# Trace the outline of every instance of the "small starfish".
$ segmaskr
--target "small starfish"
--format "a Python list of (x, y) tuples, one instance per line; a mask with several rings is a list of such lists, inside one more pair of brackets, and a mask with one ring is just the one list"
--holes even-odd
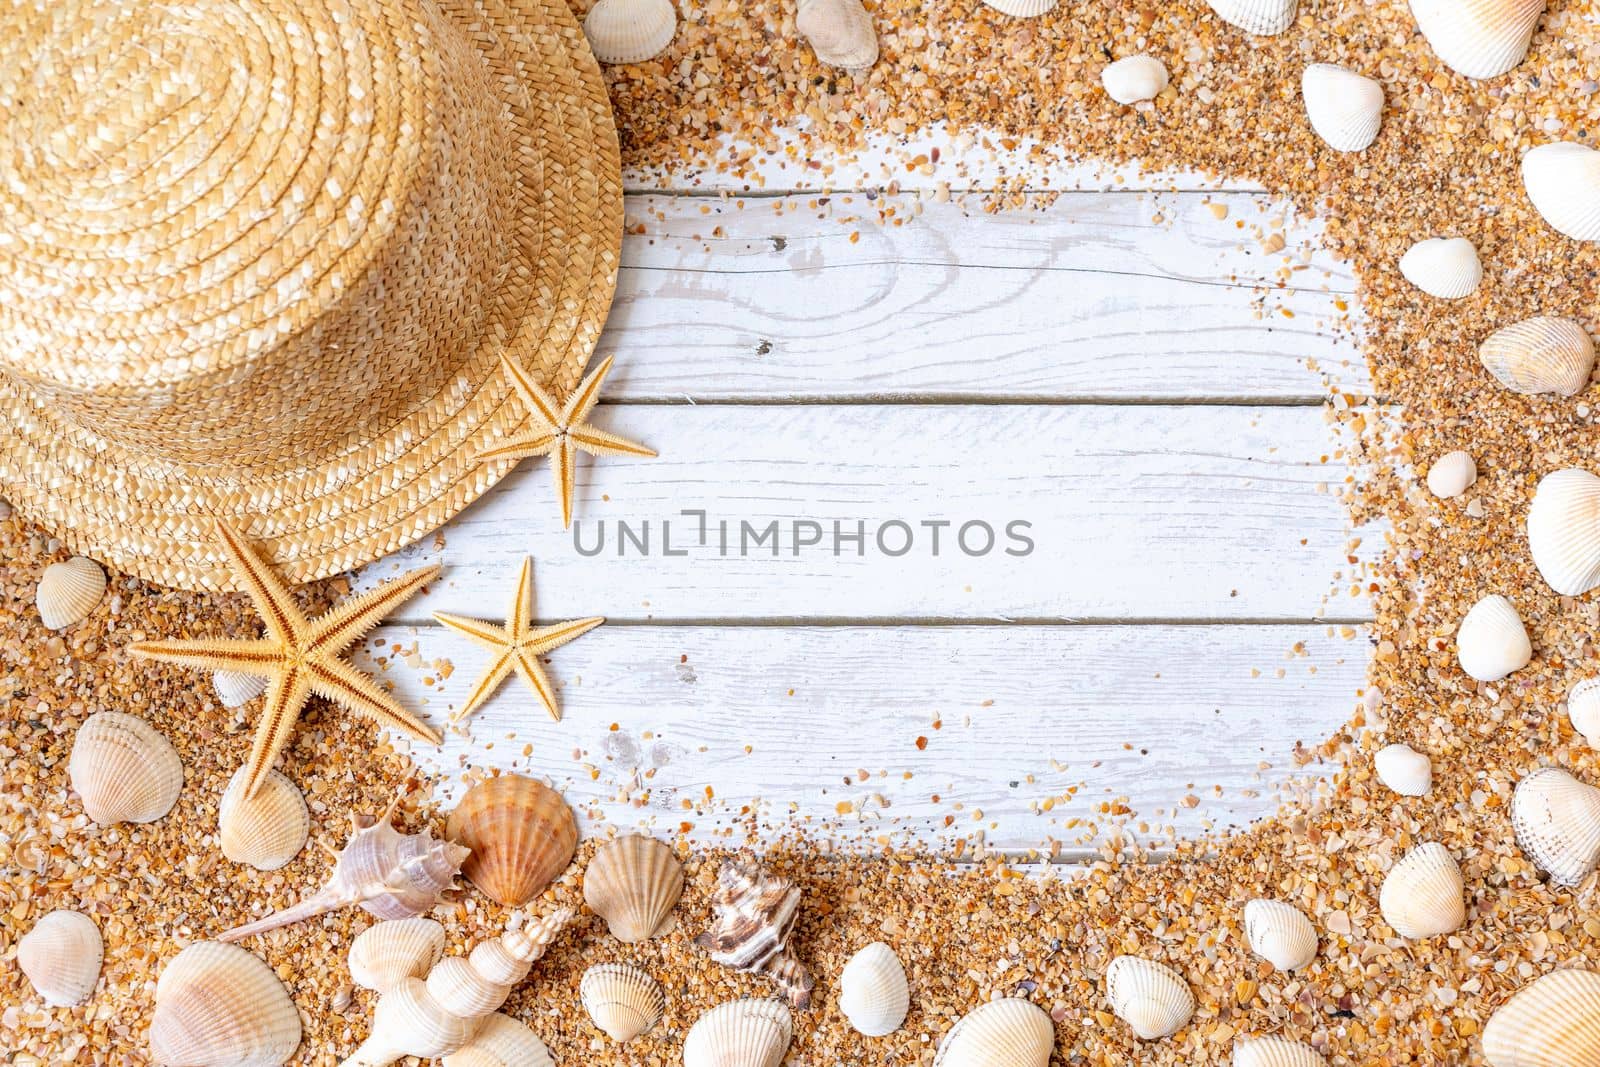
[(450, 720), (454, 724), (466, 719), (497, 690), (514, 668), (538, 695), (552, 718), (559, 722), (561, 717), (553, 688), (537, 657), (566, 644), (603, 623), (604, 617), (593, 617), (557, 623), (536, 629), (532, 628), (533, 604), (530, 557), (524, 560), (508, 617), (501, 626), (474, 618), (436, 612), (433, 617), (443, 625), (464, 635), (496, 653), (496, 658), (480, 679), (462, 707)]
[(248, 591), (265, 625), (266, 637), (255, 640), (213, 638), (138, 642), (128, 647), (133, 655), (199, 669), (234, 671), (269, 679), (265, 702), (250, 752), (244, 798), (254, 796), (292, 735), (309, 696), (313, 693), (386, 726), (438, 745), (441, 735), (405, 710), (367, 675), (340, 657), (342, 652), (438, 574), (438, 565), (417, 569), (341, 604), (314, 620), (305, 619), (291, 592), (236, 531), (218, 521), (217, 534), (234, 570)]
[(658, 453), (647, 447), (590, 425), (587, 420), (597, 401), (600, 388), (614, 361), (608, 355), (568, 398), (564, 406), (558, 407), (549, 394), (509, 357), (502, 355), (502, 363), (515, 389), (529, 412), (528, 428), (479, 453), (477, 459), (484, 462), (548, 455), (560, 498), (564, 528), (571, 526), (576, 453), (580, 451), (593, 455), (628, 455), (652, 457)]

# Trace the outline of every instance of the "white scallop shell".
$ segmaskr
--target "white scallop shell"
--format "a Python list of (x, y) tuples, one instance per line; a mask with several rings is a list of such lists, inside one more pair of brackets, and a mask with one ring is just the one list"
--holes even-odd
[(103, 943), (98, 928), (88, 916), (73, 911), (57, 910), (44, 915), (17, 943), (17, 964), (46, 1004), (58, 1007), (77, 1005), (88, 999), (97, 983), (103, 956)]
[(1148, 55), (1141, 54), (1126, 57), (1110, 64), (1102, 70), (1101, 77), (1103, 88), (1112, 99), (1121, 104), (1130, 105), (1153, 99), (1167, 87), (1169, 80), (1168, 72), (1160, 61)]
[(1240, 1041), (1235, 1047), (1231, 1067), (1325, 1067), (1325, 1059), (1309, 1046), (1277, 1035)]
[(441, 1058), (441, 1067), (555, 1067), (555, 1063), (541, 1039), (528, 1027), (518, 1020), (497, 1012), (488, 1016), (472, 1039), (471, 1043)]
[(1297, 11), (1297, 0), (1207, 0), (1208, 4), (1215, 13), (1226, 22), (1251, 34), (1269, 36), (1281, 33), (1294, 23)]
[(268, 684), (268, 679), (249, 674), (232, 671), (214, 671), (213, 676), (213, 686), (220, 703), (227, 708), (241, 707), (265, 691)]
[(1108, 967), (1105, 978), (1107, 999), (1116, 1015), (1129, 1025), (1141, 1040), (1156, 1040), (1173, 1035), (1188, 1023), (1195, 1009), (1195, 999), (1185, 980), (1178, 972), (1158, 962), (1125, 955), (1116, 957)]
[(651, 1029), (660, 1019), (665, 1009), (665, 999), (659, 984), (646, 972), (627, 964), (611, 963), (592, 966), (584, 974), (580, 983), (581, 1001), (594, 1024), (614, 1041), (627, 1042)]
[(1479, 345), (1479, 360), (1501, 384), (1519, 394), (1530, 395), (1546, 393), (1573, 396), (1588, 387), (1595, 358), (1593, 342), (1581, 326), (1569, 319), (1546, 316), (1535, 316), (1495, 331)]
[(1033, 18), (1047, 13), (1057, 8), (1058, 0), (982, 0), (986, 5), (1007, 15), (1020, 18)]
[(1538, 484), (1527, 517), (1527, 532), (1531, 555), (1542, 576), (1556, 593), (1566, 596), (1579, 596), (1600, 585), (1600, 477), (1579, 468), (1567, 468), (1545, 475)]
[(818, 59), (824, 64), (849, 70), (861, 70), (872, 66), (879, 57), (879, 43), (871, 18), (859, 0), (797, 0), (796, 28), (809, 42)]
[(1474, 245), (1465, 238), (1430, 238), (1413, 244), (1400, 258), (1399, 267), (1403, 276), (1415, 286), (1432, 296), (1443, 299), (1459, 299), (1471, 295), (1480, 285), (1483, 275), (1481, 263)]
[(1431, 787), (1432, 781), (1431, 763), (1428, 756), (1404, 744), (1391, 744), (1378, 751), (1374, 757), (1374, 767), (1378, 777), (1388, 788), (1400, 795), (1414, 797), (1425, 795)]
[(1463, 670), (1476, 680), (1488, 682), (1499, 680), (1526, 665), (1532, 658), (1531, 642), (1513, 604), (1504, 596), (1490, 595), (1477, 602), (1460, 623), (1457, 634), (1458, 659)]
[(1055, 1042), (1054, 1024), (1046, 1012), (1030, 1002), (1017, 998), (1003, 998), (983, 1003), (961, 1018), (942, 1040), (932, 1067), (1047, 1067)]
[(1317, 956), (1318, 936), (1310, 919), (1294, 906), (1278, 901), (1257, 898), (1246, 903), (1244, 910), (1244, 923), (1247, 940), (1252, 951), (1282, 971), (1294, 971), (1307, 965)]
[(1308, 118), (1314, 131), (1330, 147), (1341, 152), (1360, 152), (1371, 144), (1379, 132), (1385, 94), (1377, 81), (1332, 64), (1318, 63), (1307, 67), (1302, 76), (1302, 95)]
[(597, 60), (606, 65), (622, 65), (647, 61), (665, 51), (676, 35), (677, 15), (671, 0), (598, 0), (583, 22), (584, 33)]
[(909, 988), (903, 965), (890, 947), (882, 942), (874, 942), (854, 954), (842, 970), (839, 982), (839, 1006), (853, 1029), (864, 1036), (879, 1037), (892, 1033), (903, 1024), (909, 1008)]
[(247, 800), (242, 797), (248, 774), (248, 767), (241, 767), (231, 778), (219, 806), (219, 838), (222, 852), (229, 860), (267, 871), (278, 869), (290, 862), (302, 849), (309, 835), (311, 822), (308, 809), (300, 789), (278, 770), (270, 770), (255, 796)]
[(408, 978), (423, 979), (443, 955), (446, 943), (445, 931), (439, 923), (429, 918), (415, 917), (381, 922), (368, 928), (353, 940), (347, 959), (351, 980), (360, 987), (382, 993)]
[(1410, 0), (1411, 10), (1420, 30), (1440, 59), (1452, 69), (1470, 78), (1481, 79), (1493, 78), (1510, 70), (1524, 59), (1539, 17), (1545, 9), (1545, 0)]
[(1538, 212), (1551, 227), (1568, 236), (1581, 241), (1600, 241), (1600, 151), (1574, 142), (1560, 142), (1538, 146), (1524, 155), (1521, 166), (1523, 180), (1528, 197)]
[(583, 888), (585, 903), (606, 921), (611, 935), (625, 942), (636, 943), (658, 935), (668, 928), (672, 911), (681, 897), (684, 878), (682, 866), (670, 846), (644, 835), (628, 834), (607, 843), (597, 850), (584, 873)]
[(793, 1037), (793, 1024), (788, 1006), (782, 1001), (770, 999), (750, 999), (726, 1002), (705, 1013), (690, 1029), (683, 1046), (683, 1067), (779, 1067)]
[(238, 946), (214, 942), (198, 942), (187, 947), (163, 969), (155, 989), (155, 1010), (149, 1034), (151, 1056), (157, 1063), (239, 1067), (283, 1064), (295, 1052), (301, 1041), (301, 1019), (286, 989), (266, 963)]
[(1516, 785), (1511, 806), (1511, 821), (1519, 846), (1533, 864), (1559, 885), (1578, 885), (1600, 865), (1600, 790), (1581, 781), (1562, 769), (1547, 767), (1531, 772)]
[(1483, 1054), (1491, 1067), (1572, 1067), (1600, 1063), (1600, 974), (1582, 969), (1563, 969), (1547, 974), (1517, 992), (1494, 1012), (1483, 1030)]
[(63, 629), (83, 620), (93, 611), (103, 597), (107, 584), (106, 575), (98, 563), (84, 557), (74, 557), (63, 562), (52, 564), (44, 570), (36, 588), (36, 605), (42, 622), (49, 629)]
[(1460, 871), (1454, 859), (1443, 845), (1430, 842), (1413, 848), (1395, 864), (1386, 877), (1380, 892), (1380, 910), (1386, 922), (1403, 937), (1417, 939), (1448, 934), (1458, 929), (1465, 920), (1464, 885)]
[(1567, 700), (1568, 715), (1574, 729), (1582, 734), (1591, 748), (1600, 749), (1600, 676), (1580, 680), (1569, 692)]
[(158, 730), (136, 717), (117, 712), (101, 712), (90, 716), (76, 732), (69, 762), (69, 777), (73, 788), (80, 796), (86, 813), (96, 823), (107, 826), (123, 822), (144, 823), (158, 820), (172, 809), (182, 788), (183, 768), (177, 752)]
[(1430, 466), (1426, 479), (1428, 488), (1434, 496), (1444, 499), (1457, 497), (1476, 482), (1477, 470), (1473, 457), (1465, 451), (1457, 450), (1442, 456)]

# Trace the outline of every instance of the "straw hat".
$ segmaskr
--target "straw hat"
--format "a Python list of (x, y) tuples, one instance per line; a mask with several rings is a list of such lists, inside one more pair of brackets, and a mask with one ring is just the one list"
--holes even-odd
[(440, 525), (511, 468), (474, 462), (477, 450), (516, 429), (524, 415), (499, 367), (502, 350), (559, 393), (572, 388), (593, 348), (614, 290), (622, 223), (618, 149), (602, 78), (565, 0), (24, 0), (0, 13), (0, 493), (79, 552), (159, 583), (195, 588), (234, 587), (213, 539), (214, 518), (227, 517), (300, 582), (372, 561)]

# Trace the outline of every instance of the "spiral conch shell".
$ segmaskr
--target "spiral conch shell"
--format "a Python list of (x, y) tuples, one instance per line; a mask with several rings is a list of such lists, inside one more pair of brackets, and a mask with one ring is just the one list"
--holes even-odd
[(1480, 600), (1467, 614), (1458, 627), (1457, 638), (1458, 660), (1463, 670), (1476, 680), (1487, 682), (1497, 681), (1526, 665), (1532, 658), (1532, 648), (1525, 628), (1511, 602), (1505, 596), (1491, 595)]
[(1527, 531), (1530, 553), (1541, 575), (1554, 591), (1563, 596), (1579, 596), (1600, 585), (1600, 477), (1580, 468), (1566, 468), (1549, 473), (1539, 481), (1527, 517)]
[(1600, 973), (1578, 969), (1563, 969), (1547, 974), (1517, 992), (1494, 1012), (1483, 1030), (1483, 1053), (1491, 1067), (1573, 1067), (1600, 1063)]
[(665, 999), (659, 984), (647, 973), (632, 965), (612, 963), (592, 966), (584, 974), (580, 983), (580, 998), (592, 1022), (615, 1042), (624, 1043), (651, 1029), (660, 1019), (665, 1009)]
[(36, 606), (45, 627), (54, 630), (64, 629), (88, 617), (103, 597), (107, 584), (106, 575), (98, 563), (84, 557), (74, 557), (68, 560), (50, 565), (42, 574), (36, 590)]
[(743, 971), (767, 976), (781, 989), (795, 1008), (805, 1010), (810, 1006), (814, 981), (788, 945), (798, 914), (801, 892), (790, 881), (762, 870), (755, 862), (729, 859), (720, 866), (713, 902), (716, 915), (712, 926), (694, 940), (719, 963)]
[(270, 770), (254, 797), (245, 800), (243, 793), (248, 777), (248, 767), (241, 767), (232, 777), (219, 805), (219, 836), (222, 852), (230, 861), (246, 864), (264, 871), (276, 870), (290, 862), (301, 850), (309, 836), (310, 818), (305, 800), (298, 787), (278, 770)]
[(1264, 36), (1276, 35), (1285, 31), (1294, 23), (1297, 12), (1297, 0), (1207, 0), (1208, 6), (1224, 21), (1250, 34)]
[(1423, 35), (1441, 60), (1456, 72), (1475, 79), (1493, 78), (1514, 68), (1525, 57), (1538, 20), (1546, 5), (1546, 0), (1410, 0), (1410, 8)]
[(68, 910), (56, 910), (45, 915), (19, 941), (17, 947), (17, 964), (37, 992), (50, 1006), (63, 1007), (77, 1005), (88, 999), (97, 983), (103, 956), (103, 942), (96, 924), (86, 915)]
[(844, 967), (839, 980), (839, 1006), (852, 1028), (868, 1038), (885, 1036), (900, 1028), (907, 1014), (910, 1000), (909, 988), (903, 965), (890, 947), (882, 942), (873, 942), (854, 954)]
[(441, 1058), (441, 1067), (555, 1067), (555, 1063), (541, 1039), (524, 1023), (500, 1013), (489, 1015), (469, 1044)]
[(521, 775), (509, 774), (490, 778), (473, 787), (462, 798), (447, 822), (446, 836), (472, 851), (462, 868), (463, 875), (490, 898), (509, 907), (521, 907), (532, 901), (569, 865), (576, 850), (578, 832), (573, 813), (559, 793), (537, 781)]
[(779, 1000), (750, 999), (730, 1001), (713, 1008), (700, 1017), (690, 1029), (683, 1045), (683, 1067), (779, 1067), (793, 1037), (792, 1018), (788, 1007)]
[(1582, 734), (1590, 747), (1600, 749), (1600, 677), (1591, 677), (1578, 682), (1569, 692), (1567, 703), (1568, 715), (1574, 729)]
[(446, 943), (445, 931), (439, 923), (429, 918), (413, 917), (374, 924), (354, 939), (347, 958), (351, 980), (357, 985), (382, 994), (408, 978), (424, 978), (443, 955)]
[(1231, 1067), (1325, 1067), (1325, 1059), (1310, 1046), (1278, 1036), (1268, 1036), (1239, 1042), (1235, 1047)]
[(943, 1039), (934, 1060), (934, 1067), (1047, 1067), (1055, 1042), (1054, 1024), (1047, 1013), (1031, 1002), (1018, 998), (1002, 998), (984, 1003), (961, 1018)]
[(1526, 193), (1537, 211), (1550, 226), (1567, 236), (1580, 241), (1600, 241), (1600, 151), (1574, 142), (1559, 142), (1538, 146), (1524, 155), (1521, 166)]
[(606, 921), (611, 934), (623, 942), (635, 943), (654, 937), (667, 926), (672, 912), (681, 896), (684, 878), (682, 867), (670, 846), (646, 836), (633, 834), (620, 837), (597, 849), (584, 874), (583, 888), (586, 905)]
[(584, 32), (597, 61), (607, 65), (622, 65), (643, 62), (655, 57), (668, 48), (676, 34), (677, 15), (671, 0), (600, 0), (589, 12), (583, 23)]
[(1314, 131), (1329, 147), (1342, 152), (1361, 152), (1375, 140), (1380, 128), (1384, 97), (1382, 87), (1374, 80), (1332, 64), (1318, 63), (1307, 67), (1302, 76), (1302, 95), (1308, 118)]
[(1459, 868), (1450, 853), (1440, 844), (1431, 842), (1417, 846), (1405, 854), (1388, 873), (1380, 892), (1380, 911), (1385, 921), (1404, 938), (1419, 939), (1452, 933), (1465, 922), (1464, 885)]
[(1518, 844), (1531, 861), (1558, 885), (1578, 885), (1600, 866), (1600, 790), (1581, 781), (1560, 768), (1544, 767), (1531, 773), (1519, 781), (1514, 791), (1511, 807), (1511, 820)]
[(1378, 751), (1374, 757), (1374, 768), (1380, 780), (1398, 795), (1415, 797), (1425, 795), (1431, 787), (1432, 779), (1431, 763), (1428, 757), (1404, 744), (1391, 744)]
[(1548, 316), (1535, 316), (1495, 331), (1480, 344), (1478, 352), (1481, 364), (1506, 388), (1523, 395), (1551, 393), (1568, 397), (1575, 395), (1588, 387), (1595, 360), (1594, 346), (1586, 331), (1573, 320)]
[(155, 989), (155, 1011), (149, 1038), (152, 1059), (159, 1063), (189, 1065), (193, 1067), (265, 1067), (283, 1064), (298, 1049), (302, 1034), (299, 1014), (283, 985), (266, 963), (240, 947), (212, 942), (198, 942), (184, 949), (163, 969)]
[(1140, 54), (1123, 58), (1108, 65), (1101, 72), (1102, 85), (1108, 95), (1119, 104), (1131, 105), (1153, 99), (1165, 89), (1169, 82), (1169, 75), (1164, 65), (1152, 56)]
[(1413, 244), (1400, 258), (1399, 267), (1403, 276), (1416, 287), (1436, 298), (1454, 300), (1469, 296), (1477, 290), (1483, 277), (1482, 267), (1476, 249), (1468, 239), (1458, 238), (1431, 238)]
[(164, 817), (176, 803), (183, 781), (183, 768), (177, 752), (161, 733), (141, 719), (118, 712), (101, 712), (90, 716), (77, 730), (69, 760), (69, 778), (90, 819), (104, 827), (124, 822), (147, 823)]
[(1317, 932), (1311, 922), (1299, 909), (1283, 902), (1265, 899), (1252, 899), (1244, 907), (1244, 923), (1247, 940), (1252, 951), (1282, 971), (1294, 971), (1309, 964), (1316, 956), (1318, 944)]
[(1141, 1040), (1155, 1040), (1171, 1036), (1184, 1027), (1192, 1016), (1196, 1005), (1192, 992), (1181, 975), (1171, 968), (1154, 961), (1123, 955), (1115, 958), (1108, 967), (1105, 977), (1107, 999), (1116, 1015), (1129, 1025)]
[(824, 64), (849, 70), (862, 70), (873, 65), (879, 57), (879, 44), (871, 18), (859, 0), (797, 0), (796, 28), (810, 43), (818, 59)]

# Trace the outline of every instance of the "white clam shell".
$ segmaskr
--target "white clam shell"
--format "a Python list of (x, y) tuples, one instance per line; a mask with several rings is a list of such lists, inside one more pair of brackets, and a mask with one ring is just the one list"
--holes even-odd
[(310, 815), (300, 789), (280, 772), (271, 769), (254, 797), (245, 800), (243, 796), (249, 768), (241, 767), (231, 778), (219, 806), (219, 839), (223, 854), (231, 861), (246, 864), (264, 871), (275, 870), (287, 864), (300, 852), (309, 836)]
[(1569, 319), (1537, 315), (1498, 330), (1483, 340), (1478, 351), (1480, 362), (1506, 388), (1523, 395), (1550, 393), (1574, 396), (1588, 387), (1595, 360), (1594, 346), (1591, 339), (1581, 326)]
[(1491, 595), (1482, 599), (1470, 609), (1460, 624), (1457, 633), (1457, 650), (1459, 663), (1465, 672), (1476, 680), (1488, 682), (1497, 681), (1526, 665), (1532, 658), (1531, 644), (1525, 628), (1511, 602), (1505, 596)]
[(1511, 807), (1511, 821), (1519, 846), (1533, 864), (1559, 885), (1578, 885), (1600, 865), (1600, 790), (1581, 781), (1562, 769), (1547, 766), (1533, 772), (1519, 781), (1514, 791)]
[(1465, 451), (1457, 450), (1442, 456), (1431, 465), (1427, 474), (1426, 481), (1429, 491), (1438, 498), (1446, 499), (1458, 496), (1476, 482), (1478, 472), (1473, 457)]
[(690, 1029), (683, 1046), (683, 1067), (777, 1067), (782, 1061), (793, 1035), (793, 1022), (788, 1006), (783, 1001), (768, 999), (748, 999), (724, 1003), (703, 1014)]
[(541, 1039), (522, 1022), (498, 1012), (486, 1017), (470, 1044), (442, 1058), (441, 1067), (555, 1067), (555, 1063)]
[(584, 33), (597, 60), (603, 64), (622, 65), (647, 61), (665, 51), (676, 35), (677, 15), (671, 0), (598, 0), (583, 22)]
[(269, 679), (235, 671), (214, 671), (213, 676), (213, 686), (220, 702), (224, 707), (233, 708), (241, 707), (265, 691)]
[(1036, 1005), (1019, 998), (1003, 998), (984, 1003), (962, 1017), (943, 1039), (933, 1062), (933, 1067), (1047, 1067), (1055, 1041), (1054, 1024), (1047, 1013)]
[(1431, 763), (1428, 756), (1413, 749), (1408, 745), (1396, 743), (1386, 746), (1374, 755), (1374, 768), (1380, 780), (1390, 789), (1399, 795), (1414, 797), (1425, 795), (1431, 787), (1432, 781)]
[(84, 557), (74, 557), (46, 567), (36, 588), (36, 605), (42, 622), (47, 628), (55, 630), (71, 626), (87, 617), (102, 599), (107, 585), (106, 575), (98, 563)]
[(1600, 151), (1574, 142), (1558, 142), (1535, 147), (1523, 156), (1521, 168), (1525, 189), (1535, 208), (1548, 224), (1565, 235), (1581, 241), (1600, 241)]
[(610, 963), (591, 966), (580, 981), (580, 996), (583, 1005), (593, 1023), (615, 1042), (627, 1042), (651, 1029), (660, 1019), (665, 1009), (665, 998), (659, 985), (647, 972), (627, 964)]
[(1317, 956), (1318, 938), (1315, 928), (1308, 917), (1296, 907), (1279, 901), (1257, 898), (1246, 903), (1244, 910), (1244, 924), (1247, 940), (1252, 951), (1282, 971), (1294, 971), (1307, 965)]
[(1483, 271), (1476, 249), (1468, 239), (1457, 238), (1430, 238), (1413, 244), (1400, 258), (1399, 267), (1402, 274), (1409, 282), (1430, 295), (1442, 299), (1459, 299), (1469, 296), (1476, 291), (1482, 281)]
[(824, 64), (849, 70), (861, 70), (872, 66), (879, 57), (879, 44), (871, 18), (859, 0), (797, 0), (796, 28), (809, 42), (818, 59)]
[(1163, 64), (1153, 57), (1141, 54), (1123, 58), (1108, 65), (1102, 70), (1101, 77), (1103, 88), (1112, 99), (1124, 105), (1130, 105), (1153, 99), (1167, 87), (1169, 80), (1168, 72)]
[(1377, 81), (1332, 64), (1318, 63), (1307, 67), (1302, 76), (1302, 95), (1308, 118), (1314, 131), (1330, 147), (1341, 152), (1360, 152), (1371, 144), (1379, 132), (1385, 94)]
[(1226, 22), (1250, 34), (1268, 36), (1282, 33), (1294, 23), (1297, 11), (1297, 0), (1207, 0), (1208, 4), (1215, 13)]
[(1231, 1067), (1325, 1067), (1326, 1060), (1310, 1046), (1279, 1036), (1268, 1036), (1239, 1042), (1235, 1047)]
[(1465, 921), (1464, 884), (1457, 863), (1444, 846), (1431, 842), (1413, 848), (1395, 864), (1386, 877), (1380, 892), (1379, 906), (1384, 920), (1404, 938), (1419, 939), (1453, 933)]
[(408, 978), (424, 978), (443, 955), (446, 943), (445, 931), (439, 923), (429, 918), (415, 917), (376, 923), (354, 939), (347, 958), (351, 980), (360, 987), (382, 993)]
[(215, 1067), (264, 1067), (282, 1064), (295, 1052), (301, 1041), (301, 1019), (286, 989), (266, 963), (238, 946), (201, 941), (187, 947), (163, 969), (155, 989), (155, 1010), (149, 1035), (151, 1057), (158, 1063)]
[(982, 0), (986, 5), (1009, 16), (1020, 18), (1033, 18), (1050, 12), (1058, 6), (1058, 0)]
[(139, 718), (117, 712), (101, 712), (90, 716), (76, 732), (69, 762), (69, 778), (91, 820), (104, 826), (125, 822), (144, 823), (163, 818), (175, 804), (182, 787), (183, 769), (178, 753), (160, 732)]
[(1483, 1052), (1490, 1067), (1572, 1067), (1600, 1063), (1600, 973), (1578, 969), (1563, 969), (1547, 974), (1518, 991), (1495, 1011), (1483, 1030)]
[(20, 969), (47, 1004), (58, 1007), (77, 1005), (88, 999), (97, 983), (103, 956), (103, 942), (97, 926), (87, 915), (66, 910), (57, 910), (44, 915), (18, 943), (16, 958)]
[(1568, 715), (1574, 729), (1582, 734), (1591, 748), (1600, 749), (1600, 676), (1579, 681), (1569, 692), (1567, 702)]
[(1600, 477), (1579, 468), (1567, 468), (1547, 474), (1538, 484), (1526, 520), (1530, 553), (1541, 575), (1554, 591), (1563, 596), (1579, 596), (1600, 585)]
[(909, 988), (903, 965), (890, 947), (882, 942), (874, 942), (854, 954), (842, 970), (839, 981), (839, 1006), (853, 1029), (865, 1036), (878, 1037), (888, 1035), (900, 1027), (908, 1013), (910, 1000)]
[(1105, 980), (1107, 999), (1114, 1013), (1131, 1027), (1141, 1040), (1156, 1040), (1173, 1035), (1188, 1023), (1195, 1009), (1195, 999), (1187, 983), (1177, 971), (1158, 962), (1125, 955), (1114, 958), (1107, 970)]
[(1421, 32), (1440, 59), (1456, 72), (1475, 79), (1493, 78), (1510, 70), (1521, 62), (1525, 56), (1538, 20), (1546, 5), (1545, 0), (1410, 0), (1410, 8)]
[(619, 837), (598, 849), (584, 873), (583, 889), (586, 905), (606, 921), (612, 935), (627, 943), (636, 943), (657, 935), (667, 927), (672, 911), (681, 896), (683, 884), (682, 866), (670, 846), (646, 836), (633, 834)]

